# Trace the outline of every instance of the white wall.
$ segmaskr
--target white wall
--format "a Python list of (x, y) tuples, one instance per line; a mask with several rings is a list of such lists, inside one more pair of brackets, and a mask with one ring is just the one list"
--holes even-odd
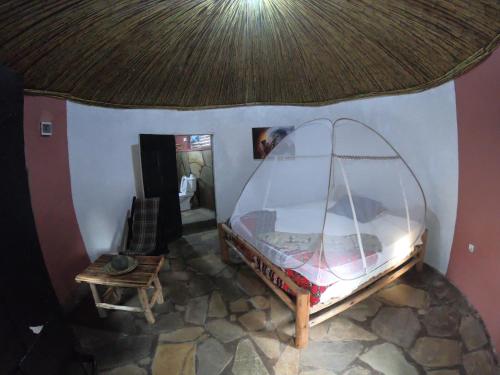
[(429, 208), (430, 241), (427, 261), (442, 272), (446, 272), (452, 242), (456, 214), (458, 182), (458, 150), (454, 84), (451, 82), (434, 89), (415, 94), (364, 99), (320, 107), (261, 106), (194, 111), (101, 108), (68, 102), (68, 138), (71, 179), (74, 203), (79, 224), (90, 257), (115, 249), (119, 243), (126, 212), (135, 193), (132, 152), (131, 146), (138, 144), (138, 133), (165, 134), (213, 134), (215, 190), (218, 220), (222, 221), (230, 216), (244, 184), (258, 165), (258, 161), (253, 160), (251, 134), (252, 127), (297, 125), (319, 117), (327, 117), (333, 120), (342, 117), (350, 117), (367, 123), (387, 138), (413, 168), (425, 191)]

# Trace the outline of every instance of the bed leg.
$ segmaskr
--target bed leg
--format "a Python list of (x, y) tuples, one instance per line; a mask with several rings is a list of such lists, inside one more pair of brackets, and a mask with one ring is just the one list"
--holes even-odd
[(296, 308), (295, 331), (295, 346), (300, 349), (305, 348), (308, 343), (309, 327), (310, 305), (310, 297), (308, 292), (301, 291), (297, 294), (296, 301)]
[(419, 255), (419, 261), (415, 266), (417, 271), (420, 272), (423, 270), (425, 254), (426, 254), (427, 243), (427, 239), (428, 233), (427, 229), (426, 229), (422, 236), (422, 249)]
[(222, 225), (224, 224), (220, 223), (218, 225), (219, 239), (221, 256), (221, 260), (225, 263), (228, 264), (230, 263), (229, 254), (229, 249), (224, 237), (224, 231)]

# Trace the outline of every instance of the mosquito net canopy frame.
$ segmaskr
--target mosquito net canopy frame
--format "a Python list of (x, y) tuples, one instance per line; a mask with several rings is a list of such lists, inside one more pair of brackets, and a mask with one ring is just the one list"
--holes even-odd
[(369, 126), (357, 120), (342, 118), (332, 123), (329, 119), (318, 119), (300, 125), (282, 140), (261, 163), (245, 185), (230, 220), (231, 229), (250, 243), (263, 255), (279, 267), (296, 271), (317, 285), (330, 285), (340, 280), (357, 280), (382, 270), (389, 264), (405, 258), (419, 241), (425, 229), (426, 201), (420, 184), (412, 170), (392, 145), (382, 136)]

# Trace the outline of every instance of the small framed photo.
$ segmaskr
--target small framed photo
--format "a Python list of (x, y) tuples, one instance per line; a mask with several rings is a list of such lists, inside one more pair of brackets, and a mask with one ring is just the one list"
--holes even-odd
[(41, 135), (44, 136), (51, 136), (52, 134), (52, 123), (50, 122), (42, 122), (40, 123), (40, 127)]

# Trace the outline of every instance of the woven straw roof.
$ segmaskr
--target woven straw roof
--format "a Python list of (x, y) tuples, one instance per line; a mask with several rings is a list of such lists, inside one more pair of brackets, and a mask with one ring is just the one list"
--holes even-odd
[(5, 0), (0, 3), (0, 62), (23, 74), (27, 91), (56, 95), (106, 105), (148, 107), (209, 107), (255, 103), (276, 104), (322, 104), (359, 97), (424, 89), (446, 81), (465, 71), (489, 54), (498, 43), (500, 26), (500, 1), (494, 0), (197, 0), (142, 1), (64, 0), (29, 1)]

